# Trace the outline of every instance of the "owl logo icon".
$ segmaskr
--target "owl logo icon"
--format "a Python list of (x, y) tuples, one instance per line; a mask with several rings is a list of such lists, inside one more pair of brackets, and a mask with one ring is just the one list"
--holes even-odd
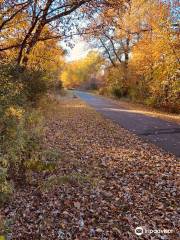
[(137, 227), (135, 230), (135, 234), (139, 236), (141, 236), (143, 233), (143, 228), (141, 227)]

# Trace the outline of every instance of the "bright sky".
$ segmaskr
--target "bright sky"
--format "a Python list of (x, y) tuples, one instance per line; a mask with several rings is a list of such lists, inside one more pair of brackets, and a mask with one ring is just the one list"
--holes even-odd
[(74, 48), (70, 49), (69, 52), (69, 53), (66, 58), (67, 61), (72, 61), (80, 59), (86, 56), (89, 50), (90, 50), (88, 44), (84, 41), (80, 39), (78, 39), (75, 41), (75, 45)]

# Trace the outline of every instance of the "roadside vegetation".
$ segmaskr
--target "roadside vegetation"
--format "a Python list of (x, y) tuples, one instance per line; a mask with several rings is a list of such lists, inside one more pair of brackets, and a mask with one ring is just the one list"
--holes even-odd
[[(58, 62), (54, 64), (54, 70), (51, 62), (46, 61), (42, 64), (47, 64), (47, 67), (41, 68), (40, 63), (34, 67), (29, 66), (25, 68), (22, 66), (16, 65), (12, 63), (1, 63), (0, 74), (1, 81), (0, 82), (0, 131), (1, 135), (0, 142), (0, 190), (0, 202), (2, 203), (7, 200), (7, 197), (14, 191), (14, 185), (25, 185), (27, 182), (28, 175), (32, 168), (39, 168), (39, 164), (44, 164), (40, 161), (44, 158), (44, 150), (41, 144), (44, 124), (43, 114), (41, 112), (38, 107), (40, 99), (47, 93), (47, 90), (53, 89), (57, 85), (56, 78), (58, 81)], [(36, 55), (32, 56), (35, 60)], [(51, 72), (48, 68), (52, 69)]]
[[(0, 1), (0, 81), (0, 207), (6, 202), (20, 186), (24, 187), (30, 183), (33, 173), (42, 170), (48, 170), (54, 165), (47, 161), (53, 157), (53, 152), (44, 149), (42, 143), (42, 138), (45, 123), (43, 114), (39, 107), (39, 101), (47, 95), (47, 92), (53, 90), (60, 85), (59, 76), (63, 62), (64, 54), (58, 43), (58, 39), (54, 38), (55, 32), (50, 29), (47, 25), (38, 30), (37, 24), (41, 25), (44, 14), (36, 16), (39, 6), (38, 1)], [(34, 10), (33, 16), (29, 10), (32, 7)], [(37, 39), (36, 34), (40, 34)]]

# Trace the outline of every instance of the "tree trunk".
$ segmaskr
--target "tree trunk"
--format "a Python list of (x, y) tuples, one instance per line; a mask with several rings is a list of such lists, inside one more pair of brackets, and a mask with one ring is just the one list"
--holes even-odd
[(124, 70), (124, 76), (125, 82), (127, 85), (128, 78), (128, 74), (129, 60), (129, 54), (130, 50), (129, 47), (130, 41), (128, 37), (126, 40), (126, 46), (124, 54), (125, 54)]

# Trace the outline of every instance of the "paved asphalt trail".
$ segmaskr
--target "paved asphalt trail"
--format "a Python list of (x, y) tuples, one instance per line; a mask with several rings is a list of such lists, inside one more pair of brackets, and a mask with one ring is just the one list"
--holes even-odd
[(79, 91), (75, 91), (75, 94), (105, 116), (106, 117), (120, 124), (124, 128), (153, 143), (167, 151), (179, 157), (180, 157), (180, 125), (176, 123), (170, 122), (153, 117), (148, 116), (144, 114), (134, 110), (129, 110), (120, 106), (120, 104), (117, 104), (110, 100), (102, 97), (93, 95), (89, 93)]

